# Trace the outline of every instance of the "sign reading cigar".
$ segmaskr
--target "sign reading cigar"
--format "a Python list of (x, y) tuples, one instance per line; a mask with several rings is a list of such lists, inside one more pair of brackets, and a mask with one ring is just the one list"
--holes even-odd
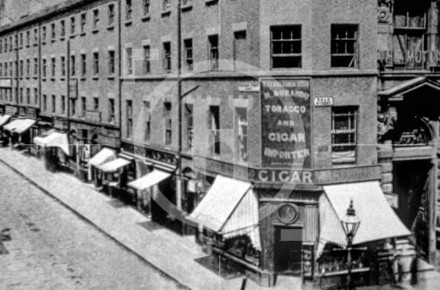
[(310, 150), (311, 146), (310, 137), (310, 126), (311, 122), (310, 105), (311, 100), (310, 93), (310, 80), (306, 79), (273, 79), (269, 80), (261, 80), (262, 132), (263, 167), (289, 167), (310, 168)]

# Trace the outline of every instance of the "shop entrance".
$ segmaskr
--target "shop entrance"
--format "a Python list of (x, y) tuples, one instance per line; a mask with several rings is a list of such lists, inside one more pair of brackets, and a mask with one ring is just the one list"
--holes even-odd
[(276, 227), (275, 230), (274, 260), (275, 271), (278, 273), (299, 276), (301, 275), (302, 255), (302, 228), (298, 228)]
[(429, 209), (428, 202), (430, 194), (430, 173), (432, 166), (430, 160), (421, 160), (417, 161), (402, 161), (393, 163), (394, 185), (394, 189), (398, 196), (398, 214), (403, 223), (413, 232), (415, 237), (418, 251), (421, 256), (428, 258), (429, 248), (429, 222), (428, 224)]

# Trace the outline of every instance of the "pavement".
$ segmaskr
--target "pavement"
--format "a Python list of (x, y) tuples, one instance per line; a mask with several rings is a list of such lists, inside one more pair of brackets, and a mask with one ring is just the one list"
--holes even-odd
[[(191, 289), (215, 290), (230, 289), (241, 289), (243, 278), (227, 280), (197, 263), (195, 259), (207, 256), (195, 242), (194, 236), (181, 236), (170, 230), (157, 225), (150, 227), (145, 227), (146, 224), (153, 223), (150, 219), (132, 207), (117, 205), (117, 201), (101, 193), (97, 192), (91, 184), (83, 183), (72, 175), (60, 172), (54, 173), (46, 171), (42, 160), (37, 158), (9, 148), (0, 148), (0, 161), (21, 175), (34, 185), (91, 224), (112, 239), (136, 255), (141, 259), (184, 287)], [(276, 290), (293, 289), (312, 289), (312, 285), (302, 285), (301, 279), (296, 277), (280, 276), (277, 279), (277, 285), (273, 288), (267, 288), (259, 286), (253, 281), (248, 278), (245, 289), (272, 289)], [(430, 271), (419, 275), (419, 281), (425, 281), (425, 286), (427, 281), (440, 281), (440, 272)], [(413, 289), (435, 289), (416, 287)], [(372, 287), (368, 289), (377, 289)]]

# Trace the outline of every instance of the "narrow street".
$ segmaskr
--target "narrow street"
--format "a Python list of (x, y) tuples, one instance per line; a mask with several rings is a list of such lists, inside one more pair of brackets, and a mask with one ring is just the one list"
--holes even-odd
[(10, 229), (11, 241), (5, 241), (4, 245), (9, 253), (4, 255), (0, 255), (0, 289), (177, 289), (178, 285), (117, 244), (98, 230), (82, 220), (4, 165), (0, 163), (0, 230)]

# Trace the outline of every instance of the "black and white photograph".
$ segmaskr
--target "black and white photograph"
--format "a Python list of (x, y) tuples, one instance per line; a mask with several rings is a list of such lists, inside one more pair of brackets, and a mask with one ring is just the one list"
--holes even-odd
[(440, 0), (0, 0), (0, 290), (169, 290), (379, 290), (396, 289), (427, 290), (440, 289)]

